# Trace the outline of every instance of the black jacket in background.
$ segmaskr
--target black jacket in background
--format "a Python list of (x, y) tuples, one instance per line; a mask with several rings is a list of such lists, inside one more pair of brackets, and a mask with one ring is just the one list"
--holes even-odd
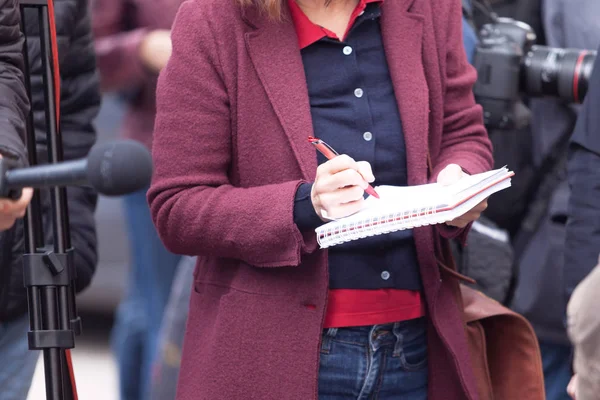
[[(99, 81), (96, 70), (87, 0), (54, 0), (61, 79), (61, 133), (65, 160), (85, 157), (95, 141), (95, 131), (92, 124), (100, 105)], [(79, 292), (89, 285), (97, 262), (95, 229), (93, 216), (97, 199), (96, 193), (89, 187), (72, 187), (67, 190), (72, 243), (75, 250), (75, 263), (77, 271), (76, 287)], [(20, 220), (13, 229), (0, 235), (0, 250), (2, 257), (0, 264), (0, 320), (7, 320), (23, 314), (27, 308), (25, 293), (23, 288), (20, 256), (23, 252), (23, 224)], [(36, 131), (38, 162), (46, 162), (47, 156), (43, 99), (42, 71), (38, 25), (36, 11), (28, 9), (26, 13), (26, 32), (31, 72), (32, 102)], [(22, 108), (5, 106), (5, 102), (10, 103), (10, 98), (22, 98), (22, 88), (18, 83), (17, 68), (10, 69), (0, 64), (0, 85), (6, 81), (11, 83), (0, 86), (0, 123), (13, 125), (12, 131), (0, 129), (0, 146), (5, 146), (2, 153), (24, 156), (22, 145), (14, 138), (22, 132)], [(2, 56), (12, 50), (17, 61), (18, 36), (15, 27), (19, 17), (16, 0), (0, 0), (0, 35), (2, 39), (0, 50)], [(50, 207), (48, 192), (43, 190), (42, 195), (47, 241), (51, 240)], [(14, 34), (13, 42), (5, 43), (4, 31)]]
[(25, 117), (28, 110), (28, 101), (25, 90), (23, 72), (24, 67), (22, 53), (23, 39), (19, 27), (18, 0), (0, 0), (0, 152), (5, 158), (18, 159), (22, 162), (26, 160), (26, 152), (24, 144), (25, 124)]
[(568, 301), (575, 288), (591, 271), (597, 265), (600, 252), (600, 57), (597, 57), (588, 91), (573, 134), (568, 164), (568, 179), (571, 190), (568, 212), (569, 216), (566, 231), (565, 265), (569, 273), (565, 275), (565, 296)]

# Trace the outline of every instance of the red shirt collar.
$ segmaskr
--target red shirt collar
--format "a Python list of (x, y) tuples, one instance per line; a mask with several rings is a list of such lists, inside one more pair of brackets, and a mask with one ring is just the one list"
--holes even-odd
[[(329, 30), (313, 23), (304, 13), (295, 0), (288, 0), (292, 21), (293, 21), (298, 38), (300, 49), (304, 48), (318, 41), (324, 37), (329, 37), (339, 39), (336, 34)], [(358, 4), (351, 16), (347, 30), (347, 33), (353, 25), (356, 19), (365, 9), (368, 3), (383, 2), (383, 0), (359, 0)]]

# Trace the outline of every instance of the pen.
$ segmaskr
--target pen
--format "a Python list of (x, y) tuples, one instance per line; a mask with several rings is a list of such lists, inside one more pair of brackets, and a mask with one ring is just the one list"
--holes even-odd
[[(315, 146), (318, 151), (322, 154), (329, 160), (330, 160), (340, 155), (333, 148), (326, 143), (320, 139), (310, 136), (309, 135), (308, 141)], [(379, 199), (380, 197), (371, 185), (369, 184), (365, 191), (367, 193), (375, 198)]]

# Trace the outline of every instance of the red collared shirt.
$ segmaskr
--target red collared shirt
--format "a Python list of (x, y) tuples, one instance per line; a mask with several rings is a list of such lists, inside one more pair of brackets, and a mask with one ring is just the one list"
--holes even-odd
[[(299, 45), (301, 49), (307, 47), (325, 37), (328, 37), (340, 40), (335, 33), (324, 27), (314, 24), (304, 13), (294, 0), (288, 0), (292, 19), (299, 39)], [(354, 24), (357, 18), (364, 13), (367, 4), (372, 3), (383, 3), (383, 0), (359, 0), (358, 4), (351, 15), (349, 23), (343, 38), (340, 39), (343, 41)]]

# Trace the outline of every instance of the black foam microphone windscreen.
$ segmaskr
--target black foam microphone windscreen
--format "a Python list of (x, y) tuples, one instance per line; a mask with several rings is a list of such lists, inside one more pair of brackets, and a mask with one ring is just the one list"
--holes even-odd
[(147, 148), (140, 143), (132, 140), (126, 140), (101, 144), (93, 147), (88, 156), (87, 175), (88, 181), (99, 193), (110, 196), (116, 196), (134, 192), (147, 187), (150, 183), (153, 170), (152, 158)]

